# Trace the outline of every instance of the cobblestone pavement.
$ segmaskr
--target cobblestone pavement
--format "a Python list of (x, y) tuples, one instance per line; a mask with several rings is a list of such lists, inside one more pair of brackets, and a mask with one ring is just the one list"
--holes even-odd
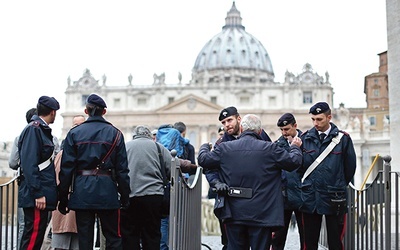
[[(201, 249), (204, 250), (209, 249), (214, 250), (218, 250), (222, 249), (222, 245), (220, 240), (220, 236), (202, 236), (202, 244), (203, 244)], [(300, 249), (299, 238), (297, 230), (289, 230), (287, 237), (287, 240), (285, 246), (285, 250), (296, 250)], [(324, 250), (324, 248), (320, 247), (319, 250)]]

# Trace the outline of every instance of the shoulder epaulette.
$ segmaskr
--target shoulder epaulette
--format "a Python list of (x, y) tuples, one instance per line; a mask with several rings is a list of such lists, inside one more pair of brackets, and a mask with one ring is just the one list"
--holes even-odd
[(339, 132), (340, 132), (347, 136), (350, 136), (349, 133), (345, 132), (347, 131), (339, 130)]
[(222, 137), (218, 138), (218, 140), (214, 143), (217, 145), (219, 145), (222, 141)]
[(304, 131), (306, 132), (301, 132), (303, 133), (299, 136), (301, 137), (309, 132), (309, 130)]
[(38, 121), (33, 121), (31, 124), (33, 125), (31, 126), (38, 127), (40, 126), (40, 122)]

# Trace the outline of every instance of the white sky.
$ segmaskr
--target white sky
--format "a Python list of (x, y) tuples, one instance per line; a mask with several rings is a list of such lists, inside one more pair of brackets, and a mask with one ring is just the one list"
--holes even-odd
[[(103, 73), (107, 76), (107, 85), (126, 85), (128, 75), (132, 73), (134, 85), (152, 84), (154, 73), (166, 73), (166, 83), (176, 83), (178, 72), (182, 72), (183, 82), (189, 82), (195, 60), (202, 47), (215, 35), (222, 31), (226, 15), (232, 5), (232, 0), (204, 0), (200, 1), (182, 0), (147, 0), (107, 1), (99, 0), (39, 1), (22, 0), (18, 1), (0, 1), (0, 104), (3, 110), (3, 119), (0, 131), (0, 141), (11, 140), (26, 126), (25, 112), (36, 105), (38, 98), (42, 95), (54, 96), (62, 104), (56, 120), (51, 126), (56, 137), (61, 135), (62, 119), (61, 114), (65, 105), (65, 93), (68, 75), (73, 82), (79, 79), (87, 67), (95, 78), (101, 80)], [(338, 0), (334, 1), (320, 0), (236, 0), (236, 5), (241, 14), (246, 31), (253, 35), (264, 45), (270, 56), (275, 74), (275, 81), (283, 83), (285, 70), (300, 74), (305, 63), (310, 63), (315, 71), (323, 77), (328, 70), (335, 93), (334, 102), (335, 108), (342, 102), (348, 107), (365, 107), (364, 76), (378, 71), (379, 61), (377, 54), (387, 50), (386, 21), (386, 9), (385, 0)]]

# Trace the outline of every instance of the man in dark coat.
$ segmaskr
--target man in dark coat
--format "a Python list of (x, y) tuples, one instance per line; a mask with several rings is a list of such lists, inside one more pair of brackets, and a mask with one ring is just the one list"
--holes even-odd
[(300, 149), (301, 141), (298, 137), (293, 139), (290, 152), (288, 152), (274, 143), (263, 141), (260, 136), (261, 132), (261, 120), (256, 115), (250, 114), (243, 117), (240, 126), (242, 132), (238, 140), (222, 143), (214, 150), (210, 152), (209, 144), (203, 144), (199, 149), (198, 164), (207, 169), (218, 168), (221, 181), (229, 186), (228, 194), (225, 198), (225, 205), (222, 209), (221, 216), (225, 221), (226, 230), (229, 244), (227, 249), (269, 249), (271, 241), (271, 232), (277, 227), (283, 227), (283, 199), (281, 189), (281, 169), (291, 171), (300, 166), (302, 158)]
[[(284, 227), (273, 233), (272, 246), (273, 250), (284, 250), (288, 230), (292, 215), (294, 212), (297, 223), (300, 240), (300, 249), (303, 249), (304, 235), (302, 225), (302, 215), (299, 209), (301, 204), (300, 177), (299, 173), (296, 171), (289, 172), (284, 170), (282, 172), (283, 191), (284, 197)], [(290, 113), (285, 113), (278, 119), (277, 125), (280, 129), (282, 134), (275, 143), (289, 152), (290, 150), (290, 144), (294, 137), (299, 137), (302, 133), (297, 127), (296, 118)]]
[[(344, 236), (345, 224), (345, 218), (347, 210), (346, 193), (346, 188), (353, 177), (356, 169), (356, 156), (352, 140), (346, 132), (342, 131), (334, 124), (330, 122), (332, 117), (329, 105), (325, 102), (318, 102), (310, 108), (311, 117), (314, 127), (301, 135), (303, 155), (303, 165), (299, 170), (303, 173), (301, 186), (302, 196), (302, 205), (300, 209), (303, 213), (303, 218), (305, 237), (305, 249), (310, 250), (318, 249), (318, 243), (322, 219), (325, 215), (329, 249), (335, 250), (344, 249), (342, 241)], [(318, 159), (320, 155), (331, 143), (340, 140), (338, 144), (332, 144), (334, 147), (324, 159)], [(319, 164), (312, 172), (310, 167), (317, 158)], [(338, 139), (340, 135), (342, 139)]]
[(57, 200), (57, 195), (56, 178), (54, 168), (53, 158), (55, 146), (53, 142), (52, 130), (48, 125), (54, 123), (56, 116), (56, 112), (60, 107), (58, 101), (53, 97), (43, 96), (39, 98), (37, 106), (37, 115), (33, 115), (30, 122), (24, 129), (19, 137), (18, 145), (21, 173), (20, 183), (18, 191), (18, 206), (23, 208), (25, 224), (23, 233), (20, 244), (20, 249), (40, 249), (43, 241), (48, 220), (48, 213), (56, 208)]
[[(223, 142), (236, 140), (240, 135), (241, 132), (240, 127), (240, 123), (242, 119), (238, 111), (235, 106), (231, 106), (223, 109), (219, 114), (218, 118), (222, 125), (224, 133), (215, 143), (215, 149), (221, 143)], [(208, 170), (210, 169), (204, 169), (204, 173), (210, 186), (210, 190), (214, 190), (218, 193), (216, 197), (216, 206), (213, 208), (217, 208), (223, 199), (224, 193), (228, 189), (228, 185), (226, 183), (222, 182), (219, 176), (218, 170), (216, 169)], [(225, 227), (223, 224), (223, 220), (219, 217), (219, 213), (218, 209), (214, 209), (214, 213), (218, 218), (220, 224), (221, 232), (221, 242), (223, 246), (222, 250), (226, 250), (228, 245), (228, 240), (225, 233)], [(267, 133), (262, 129), (261, 130), (260, 136), (262, 140), (267, 141), (271, 141)]]
[[(96, 94), (92, 94), (87, 99), (85, 113), (90, 116), (85, 122), (71, 129), (66, 136), (61, 162), (59, 192), (59, 203), (58, 210), (62, 213), (67, 213), (69, 209), (75, 210), (79, 240), (79, 250), (93, 250), (93, 233), (96, 213), (100, 220), (102, 231), (106, 239), (106, 249), (122, 249), (122, 241), (120, 233), (119, 208), (129, 206), (130, 180), (124, 138), (121, 132), (102, 117), (106, 112), (106, 104), (103, 99)], [(68, 200), (70, 186), (72, 190)]]
[[(224, 131), (223, 135), (216, 141), (215, 146), (216, 147), (223, 142), (236, 140), (240, 135), (241, 132), (240, 127), (241, 117), (238, 111), (235, 106), (230, 106), (220, 111), (219, 120), (223, 126), (222, 127)], [(216, 200), (214, 212), (216, 216), (219, 217), (219, 211), (218, 209), (219, 205), (223, 203), (224, 195), (228, 187), (225, 183), (221, 182), (217, 168), (211, 170), (205, 169), (204, 172), (206, 178), (209, 183), (211, 192), (216, 191)], [(221, 242), (223, 245), (223, 250), (227, 250), (228, 241), (226, 236), (225, 229), (222, 218), (219, 218), (221, 233)], [(261, 139), (267, 141), (271, 141), (270, 137), (267, 134), (262, 128), (260, 135)]]

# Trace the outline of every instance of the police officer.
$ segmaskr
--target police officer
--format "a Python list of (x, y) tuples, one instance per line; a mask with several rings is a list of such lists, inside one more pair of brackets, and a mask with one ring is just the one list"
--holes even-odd
[[(294, 212), (297, 223), (300, 240), (300, 249), (303, 249), (304, 235), (302, 225), (302, 215), (299, 209), (301, 202), (300, 181), (300, 177), (297, 171), (287, 172), (289, 171), (282, 170), (283, 193), (285, 198), (284, 203), (284, 226), (274, 233), (272, 241), (272, 250), (283, 250), (284, 248), (290, 221), (292, 217), (292, 213)], [(281, 135), (275, 143), (287, 151), (290, 151), (290, 144), (294, 137), (299, 137), (302, 133), (297, 127), (296, 118), (290, 113), (285, 113), (278, 119), (277, 124), (281, 131)]]
[[(335, 250), (344, 249), (342, 241), (344, 236), (345, 225), (344, 221), (347, 210), (346, 201), (346, 190), (347, 186), (352, 179), (356, 169), (356, 156), (352, 140), (346, 132), (340, 130), (331, 120), (332, 116), (330, 106), (325, 102), (319, 102), (311, 107), (309, 111), (314, 127), (301, 135), (303, 154), (303, 164), (300, 170), (303, 172), (301, 188), (302, 196), (302, 204), (300, 209), (303, 213), (303, 218), (305, 237), (305, 249), (310, 250), (314, 250), (318, 249), (318, 242), (323, 215), (325, 217), (327, 232), (329, 249)], [(338, 140), (342, 136), (338, 144), (330, 151), (324, 159), (315, 162), (320, 162), (313, 171), (311, 166), (313, 163), (335, 138), (334, 142)]]
[[(103, 118), (107, 107), (105, 102), (99, 95), (92, 94), (87, 97), (85, 113), (89, 116), (85, 122), (71, 129), (66, 136), (61, 162), (59, 192), (59, 203), (58, 210), (65, 215), (69, 209), (75, 210), (80, 250), (93, 250), (94, 226), (96, 214), (100, 219), (102, 231), (106, 239), (106, 249), (122, 249), (122, 241), (119, 230), (119, 208), (129, 206), (130, 180), (128, 174), (127, 158), (123, 134), (110, 123)], [(70, 199), (67, 198), (71, 187)]]
[(292, 140), (290, 153), (274, 143), (264, 141), (261, 137), (261, 121), (258, 116), (251, 114), (244, 116), (240, 124), (241, 134), (237, 140), (222, 143), (211, 152), (208, 144), (204, 144), (200, 147), (198, 159), (199, 164), (206, 169), (218, 168), (221, 180), (229, 186), (228, 196), (225, 197), (225, 205), (222, 209), (220, 218), (224, 220), (228, 241), (227, 250), (242, 249), (269, 249), (271, 241), (271, 233), (274, 227), (283, 226), (283, 199), (281, 191), (281, 169), (292, 171), (301, 165), (302, 157), (300, 149), (301, 141), (297, 136)]
[(22, 177), (20, 179), (20, 183), (18, 197), (18, 206), (23, 208), (25, 224), (23, 233), (20, 245), (20, 249), (40, 249), (43, 241), (48, 220), (49, 211), (55, 210), (57, 202), (57, 190), (53, 159), (54, 146), (53, 141), (52, 131), (48, 124), (54, 123), (56, 116), (56, 112), (60, 107), (58, 102), (54, 97), (42, 96), (38, 99), (37, 110), (37, 115), (33, 115), (30, 122), (24, 129), (19, 137), (18, 147)]

